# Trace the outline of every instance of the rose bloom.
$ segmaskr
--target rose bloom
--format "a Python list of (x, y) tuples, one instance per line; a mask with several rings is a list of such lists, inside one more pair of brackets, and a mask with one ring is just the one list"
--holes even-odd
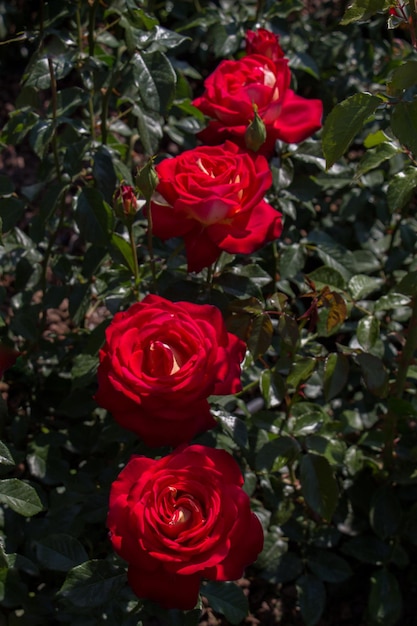
[(215, 426), (216, 422), (211, 415), (207, 398), (211, 395), (233, 394), (241, 389), (240, 365), (244, 357), (246, 346), (237, 336), (227, 332), (220, 310), (211, 305), (199, 305), (188, 302), (172, 302), (155, 295), (150, 295), (123, 312), (117, 313), (106, 331), (106, 342), (99, 354), (98, 389), (95, 398), (98, 404), (110, 411), (118, 423), (125, 428), (134, 431), (148, 446), (176, 445), (187, 442), (195, 435)]
[(251, 512), (249, 496), (242, 490), (243, 480), (239, 467), (231, 455), (225, 451), (198, 445), (179, 448), (169, 455), (157, 460), (141, 456), (133, 456), (112, 485), (107, 523), (112, 544), (117, 553), (128, 562), (128, 582), (137, 596), (159, 602), (164, 608), (192, 609), (197, 603), (201, 578), (220, 581), (239, 579), (243, 574), (244, 568), (255, 560), (263, 547), (263, 531), (258, 518)]
[(284, 57), (284, 53), (279, 43), (279, 37), (272, 32), (265, 29), (260, 28), (256, 31), (251, 31), (249, 29), (246, 33), (246, 54), (260, 54), (271, 59), (275, 62)]
[(193, 101), (193, 105), (210, 118), (207, 127), (199, 133), (199, 137), (205, 144), (219, 144), (228, 138), (245, 148), (244, 136), (247, 126), (254, 118), (254, 104), (266, 128), (267, 139), (258, 151), (266, 156), (272, 156), (277, 139), (290, 143), (298, 143), (306, 139), (321, 127), (322, 111), (322, 102), (317, 99), (307, 99), (297, 95), (290, 87), (291, 75), (288, 65), (288, 60), (284, 58), (273, 59), (260, 54), (250, 54), (239, 60), (223, 60), (206, 80), (204, 93)]
[(280, 235), (282, 231), (281, 215), (262, 198), (272, 183), (272, 177), (267, 160), (262, 156), (242, 150), (232, 142), (226, 141), (222, 146), (204, 146), (186, 151), (174, 158), (164, 160), (156, 166), (159, 182), (157, 189), (159, 196), (155, 196), (151, 206), (153, 222), (153, 233), (162, 239), (180, 236), (184, 237), (189, 271), (198, 271), (216, 261), (221, 252), (249, 254)]

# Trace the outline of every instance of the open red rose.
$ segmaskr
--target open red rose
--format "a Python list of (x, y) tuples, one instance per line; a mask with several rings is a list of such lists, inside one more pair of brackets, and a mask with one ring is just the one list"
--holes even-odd
[(159, 602), (164, 608), (192, 609), (197, 603), (201, 578), (221, 581), (241, 578), (245, 567), (256, 559), (263, 546), (263, 531), (258, 518), (251, 512), (249, 496), (242, 490), (243, 479), (238, 465), (227, 452), (198, 445), (179, 448), (170, 455), (157, 460), (139, 456), (133, 456), (112, 485), (107, 523), (113, 547), (120, 556), (128, 562), (128, 582), (137, 596)]
[(217, 144), (230, 139), (245, 148), (244, 138), (246, 129), (254, 116), (254, 104), (266, 128), (267, 137), (259, 152), (270, 157), (274, 150), (275, 142), (279, 139), (288, 143), (298, 143), (306, 139), (321, 127), (322, 111), (322, 101), (315, 99), (307, 99), (297, 95), (289, 88), (291, 77), (287, 59), (279, 58), (275, 61), (261, 54), (250, 54), (239, 60), (223, 60), (206, 80), (204, 93), (193, 101), (193, 105), (210, 118), (207, 128), (199, 133), (201, 140), (208, 144)]
[(248, 30), (246, 33), (246, 52), (248, 55), (253, 54), (260, 54), (271, 59), (275, 62), (279, 59), (285, 56), (283, 51), (279, 43), (279, 37), (272, 32), (265, 29), (260, 28), (256, 31), (252, 31)]
[(98, 370), (98, 390), (94, 398), (99, 404), (110, 411), (116, 420), (124, 427), (135, 432), (148, 446), (175, 445), (188, 442), (194, 435), (216, 426), (207, 401), (209, 395), (233, 394), (241, 389), (240, 374), (240, 365), (245, 353), (245, 343), (227, 331), (220, 311), (212, 305), (199, 305), (187, 302), (172, 302), (155, 295), (149, 295), (126, 311), (116, 314), (106, 333), (106, 342), (100, 352), (100, 364)]
[(229, 141), (219, 146), (204, 146), (186, 151), (174, 158), (164, 160), (156, 166), (159, 182), (157, 189), (161, 199), (155, 197), (152, 203), (153, 233), (162, 239), (178, 236), (184, 237), (189, 271), (198, 271), (214, 262), (223, 250), (230, 253), (249, 254), (280, 235), (282, 231), (281, 215), (262, 198), (273, 181), (267, 160), (261, 155), (250, 154)]

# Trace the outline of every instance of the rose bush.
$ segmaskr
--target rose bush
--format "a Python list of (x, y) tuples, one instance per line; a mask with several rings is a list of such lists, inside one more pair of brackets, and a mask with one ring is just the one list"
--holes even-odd
[(159, 196), (155, 196), (151, 206), (154, 234), (164, 240), (178, 235), (184, 237), (189, 271), (198, 271), (216, 261), (222, 250), (231, 253), (249, 254), (266, 243), (278, 237), (282, 233), (281, 215), (262, 198), (273, 182), (267, 159), (260, 155), (254, 155), (242, 150), (232, 142), (226, 141), (222, 146), (204, 146), (186, 151), (174, 158), (164, 160), (156, 166), (159, 182), (157, 189)]
[(187, 442), (196, 434), (213, 427), (216, 423), (210, 413), (207, 397), (213, 394), (218, 395), (235, 393), (241, 389), (240, 374), (240, 365), (245, 353), (245, 343), (227, 331), (221, 313), (216, 307), (209, 305), (199, 305), (188, 302), (172, 302), (155, 295), (149, 295), (140, 302), (132, 305), (127, 311), (116, 314), (106, 333), (106, 342), (100, 352), (100, 362), (98, 370), (98, 390), (94, 398), (100, 405), (109, 410), (122, 426), (136, 433), (149, 446), (174, 445)]
[(209, 119), (208, 126), (199, 133), (199, 139), (208, 144), (217, 144), (230, 139), (245, 148), (244, 138), (246, 129), (254, 116), (254, 104), (265, 126), (267, 134), (266, 141), (258, 151), (269, 157), (273, 154), (275, 143), (278, 139), (288, 143), (298, 143), (306, 139), (321, 127), (322, 111), (322, 102), (317, 99), (307, 99), (298, 95), (290, 88), (291, 74), (288, 64), (288, 60), (279, 56), (281, 49), (276, 40), (273, 45), (262, 36), (248, 39), (249, 49), (256, 49), (257, 53), (248, 55), (238, 60), (223, 60), (205, 81), (205, 92), (193, 101), (193, 105), (202, 111)]
[(134, 455), (112, 485), (107, 522), (113, 546), (117, 553), (128, 562), (128, 578), (130, 586), (138, 596), (156, 601), (166, 608), (192, 609), (196, 604), (202, 578), (213, 580), (233, 580), (241, 577), (245, 567), (255, 560), (263, 547), (263, 531), (258, 518), (251, 512), (249, 496), (242, 490), (243, 479), (238, 465), (228, 452), (198, 445), (179, 448), (170, 455), (157, 460)]

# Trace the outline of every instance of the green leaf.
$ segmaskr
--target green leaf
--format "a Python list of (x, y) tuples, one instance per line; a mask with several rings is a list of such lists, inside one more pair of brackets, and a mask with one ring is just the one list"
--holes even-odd
[(349, 370), (349, 361), (345, 355), (336, 353), (330, 353), (326, 359), (324, 373), (324, 394), (327, 402), (328, 401), (338, 395), (345, 386), (347, 382)]
[(258, 452), (256, 456), (255, 465), (256, 470), (261, 471), (277, 471), (289, 463), (292, 463), (299, 455), (301, 448), (296, 439), (286, 436), (281, 436), (265, 444)]
[(365, 351), (369, 351), (373, 347), (380, 336), (380, 326), (379, 321), (376, 317), (372, 316), (365, 316), (359, 320), (357, 330), (357, 337), (360, 344)]
[(383, 311), (391, 309), (396, 309), (400, 307), (408, 306), (410, 303), (410, 297), (406, 295), (399, 293), (392, 292), (388, 294), (383, 296), (382, 296), (376, 301), (375, 308), (375, 312), (379, 311)]
[(356, 359), (361, 369), (364, 380), (367, 387), (373, 394), (379, 397), (386, 397), (388, 390), (388, 374), (380, 358), (371, 354), (364, 353), (356, 355)]
[(323, 152), (326, 159), (326, 165), (329, 169), (338, 159), (342, 157), (355, 137), (361, 130), (368, 117), (372, 114), (381, 102), (381, 99), (368, 93), (358, 93), (350, 97), (346, 100), (336, 105), (326, 119), (323, 129)]
[(9, 231), (14, 227), (24, 214), (25, 209), (25, 205), (20, 199), (13, 197), (7, 197), (1, 199), (0, 206), (0, 217), (2, 221), (2, 232), (5, 233)]
[(356, 176), (360, 176), (378, 167), (384, 162), (392, 158), (395, 154), (399, 153), (399, 149), (390, 143), (386, 142), (380, 144), (372, 150), (368, 150), (359, 162), (356, 172)]
[(111, 208), (104, 200), (100, 192), (93, 188), (83, 188), (76, 201), (76, 219), (81, 233), (85, 240), (93, 243), (98, 246), (107, 246), (110, 240), (114, 222), (114, 216)]
[(340, 272), (335, 269), (331, 267), (326, 266), (322, 266), (311, 272), (307, 275), (309, 279), (313, 281), (315, 285), (318, 290), (325, 286), (329, 286), (331, 288), (344, 289), (346, 285), (346, 281), (344, 277)]
[[(411, 200), (413, 193), (417, 186), (417, 167), (409, 167), (398, 173), (390, 180), (387, 191), (387, 197), (389, 208), (394, 211), (404, 208)], [(416, 110), (416, 116), (417, 114), (417, 108)]]
[(7, 196), (12, 194), (15, 188), (13, 183), (9, 176), (5, 175), (0, 175), (0, 196)]
[[(24, 85), (34, 87), (38, 89), (49, 89), (51, 82), (51, 75), (49, 66), (49, 62), (47, 57), (36, 59), (35, 63), (29, 65), (28, 70), (25, 76), (26, 81)], [(52, 64), (55, 80), (59, 80), (69, 74), (73, 69), (73, 59), (74, 53), (70, 52), (51, 57)]]
[(391, 552), (391, 547), (379, 539), (373, 534), (371, 535), (365, 533), (353, 538), (343, 545), (342, 550), (348, 556), (356, 558), (361, 562), (367, 563), (378, 564), (385, 562), (389, 559)]
[(332, 466), (339, 467), (343, 465), (346, 453), (346, 446), (345, 442), (337, 438), (330, 439), (327, 437), (316, 434), (307, 435), (305, 442), (306, 449), (325, 457)]
[(337, 505), (339, 492), (337, 483), (330, 465), (326, 458), (313, 454), (307, 454), (301, 458), (300, 469), (300, 473), (301, 491), (308, 505), (319, 515), (327, 520), (331, 519)]
[(308, 379), (314, 370), (316, 365), (316, 359), (308, 357), (303, 357), (296, 361), (291, 370), (287, 378), (287, 384), (292, 387), (296, 388), (303, 382)]
[(315, 575), (321, 580), (326, 582), (339, 583), (343, 582), (349, 578), (353, 573), (350, 566), (346, 560), (334, 553), (327, 550), (321, 550), (317, 549), (310, 552), (308, 556), (308, 566)]
[(224, 615), (226, 619), (232, 624), (238, 624), (244, 620), (247, 616), (249, 611), (248, 600), (242, 589), (232, 582), (213, 582), (211, 581), (202, 587), (201, 592), (207, 599), (211, 607), (214, 611), (219, 612)]
[(0, 502), (8, 506), (16, 512), (23, 516), (28, 517), (35, 515), (43, 510), (43, 506), (35, 489), (30, 485), (16, 478), (9, 479), (0, 480)]
[(357, 21), (366, 20), (377, 12), (386, 8), (387, 0), (353, 0), (349, 5), (346, 10), (340, 23), (346, 25)]
[(120, 257), (125, 266), (129, 269), (133, 276), (135, 272), (135, 269), (133, 253), (131, 245), (123, 237), (123, 236), (117, 233), (112, 233), (111, 239), (111, 243), (117, 252), (118, 253), (112, 256)]
[(304, 266), (306, 255), (305, 247), (299, 244), (293, 244), (281, 251), (280, 258), (280, 263), (279, 265), (281, 278), (290, 278), (296, 275)]
[(289, 422), (289, 426), (293, 435), (297, 436), (302, 436), (311, 434), (319, 430), (326, 421), (328, 416), (321, 406), (305, 401), (304, 401), (299, 403), (294, 404), (291, 410), (291, 417)]
[(417, 271), (408, 272), (400, 281), (396, 288), (395, 288), (397, 293), (413, 296), (417, 294)]
[(5, 444), (1, 441), (0, 442), (0, 464), (3, 465), (10, 466), (14, 466), (15, 462), (9, 450)]
[(299, 600), (300, 610), (305, 626), (314, 626), (319, 621), (325, 607), (326, 599), (326, 592), (323, 583), (317, 577), (310, 574), (306, 574), (299, 577), (296, 582)]
[(98, 189), (102, 194), (107, 203), (111, 203), (117, 180), (110, 151), (106, 146), (100, 146), (94, 155), (94, 158), (92, 172)]
[(50, 570), (67, 572), (72, 568), (88, 560), (88, 556), (84, 548), (78, 540), (71, 536), (66, 534), (52, 534), (42, 540), (35, 542), (36, 555), (39, 562), (43, 567)]
[(384, 281), (380, 278), (376, 278), (361, 274), (356, 275), (352, 276), (348, 283), (348, 287), (353, 299), (358, 300), (362, 299), (366, 297), (371, 293), (375, 291), (380, 288)]
[(391, 118), (391, 127), (393, 132), (400, 142), (400, 143), (404, 145), (417, 157), (417, 100), (413, 100), (412, 102), (400, 102), (395, 105)]
[(266, 369), (261, 372), (260, 381), (260, 389), (266, 404), (267, 408), (271, 408), (280, 404), (285, 396), (286, 390), (284, 381), (279, 375), (275, 375), (271, 370)]
[(76, 607), (90, 609), (104, 604), (109, 601), (109, 597), (117, 592), (124, 586), (126, 579), (126, 575), (119, 570), (115, 570), (113, 566), (105, 560), (90, 560), (70, 570), (61, 588), (58, 593)]
[(393, 626), (397, 624), (402, 612), (402, 598), (399, 584), (395, 576), (384, 568), (375, 572), (371, 579), (371, 589), (368, 602), (368, 609), (373, 625), (384, 626)]
[(146, 109), (160, 113), (165, 114), (170, 106), (174, 95), (176, 82), (176, 74), (171, 64), (162, 52), (156, 51), (154, 52), (137, 52), (132, 59), (134, 80)]
[(391, 80), (387, 85), (387, 88), (390, 93), (397, 90), (402, 90), (407, 89), (412, 86), (417, 84), (417, 60), (407, 60), (394, 70), (392, 75)]
[(266, 532), (263, 549), (257, 560), (257, 566), (264, 570), (273, 571), (279, 559), (286, 553), (288, 546), (282, 531), (278, 526), (273, 525), (269, 527)]
[(401, 521), (402, 515), (400, 503), (395, 493), (392, 486), (381, 486), (373, 493), (370, 505), (370, 522), (377, 535), (382, 539), (386, 539), (395, 535), (399, 528)]

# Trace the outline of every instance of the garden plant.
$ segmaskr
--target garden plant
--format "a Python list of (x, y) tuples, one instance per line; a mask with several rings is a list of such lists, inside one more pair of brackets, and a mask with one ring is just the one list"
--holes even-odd
[(0, 624), (7, 626), (121, 626), (237, 624), (297, 626), (412, 626), (417, 620), (417, 11), (415, 0), (353, 0), (349, 2), (302, 0), (38, 0), (4, 0), (0, 5), (1, 130), (0, 135)]

